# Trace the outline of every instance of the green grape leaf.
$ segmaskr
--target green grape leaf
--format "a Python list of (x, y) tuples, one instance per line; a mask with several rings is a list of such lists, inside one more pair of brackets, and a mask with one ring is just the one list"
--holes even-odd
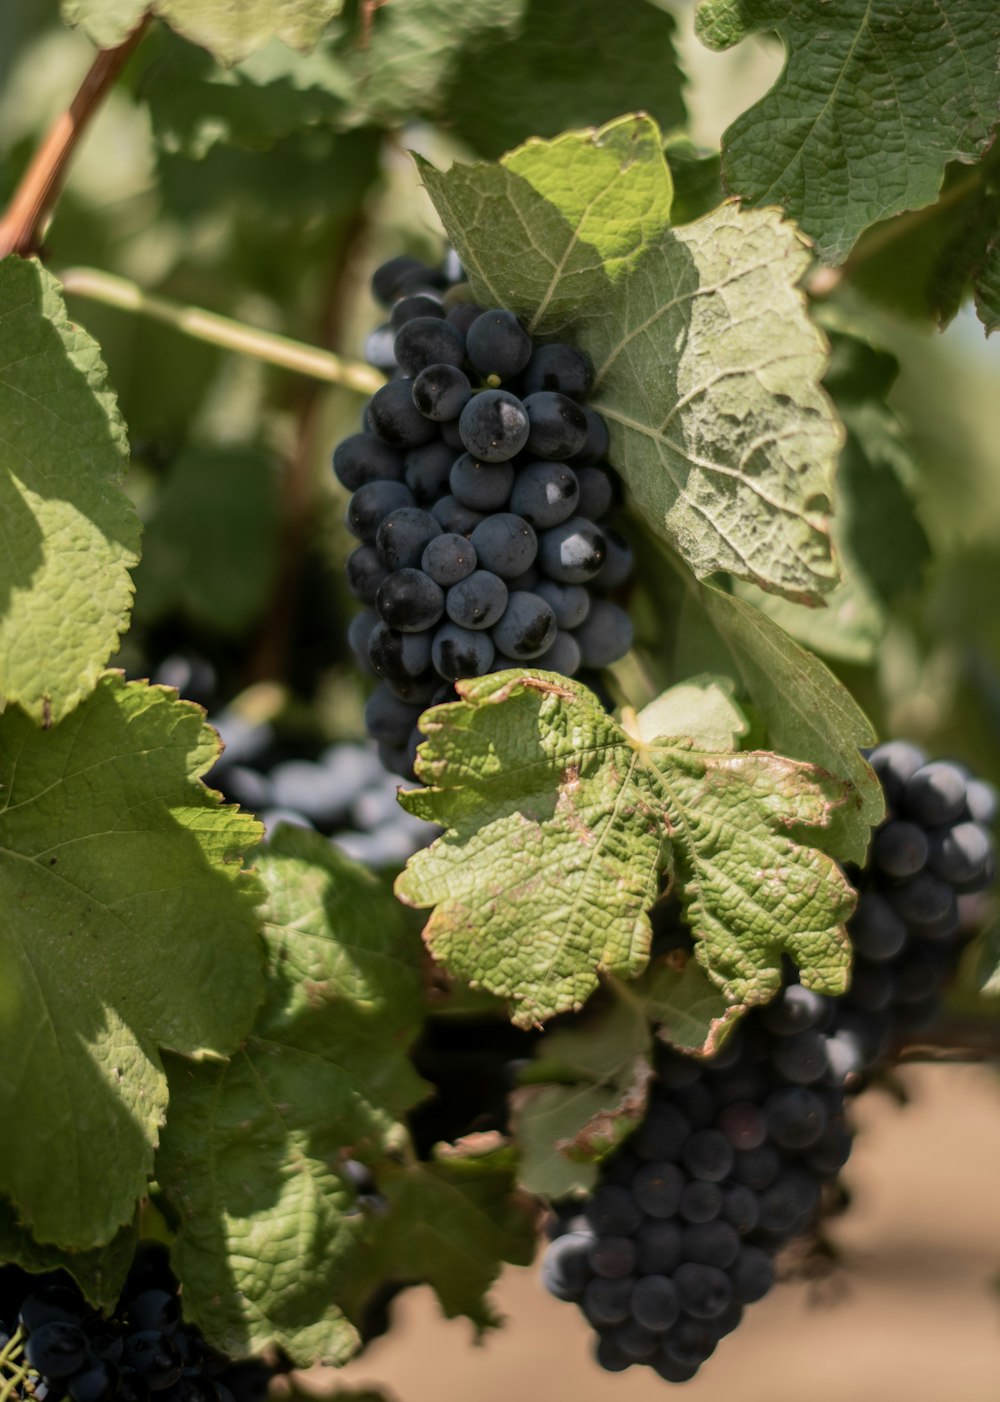
[(63, 1269), (72, 1276), (89, 1302), (96, 1308), (110, 1312), (117, 1302), (134, 1256), (138, 1235), (134, 1221), (120, 1228), (107, 1245), (80, 1252), (67, 1252), (50, 1245), (39, 1245), (19, 1222), (10, 1204), (0, 1200), (0, 1259), (5, 1263), (13, 1263), (34, 1274)]
[(682, 899), (701, 963), (728, 1002), (764, 1002), (780, 987), (782, 954), (797, 960), (804, 983), (830, 993), (843, 991), (849, 945), (843, 925), (855, 897), (831, 856), (798, 840), (817, 841), (851, 790), (815, 766), (760, 752), (706, 752), (685, 736), (642, 742), (613, 720), (587, 688), (549, 673), (506, 671), (457, 685), (461, 701), (427, 711), (419, 724), (427, 739), (418, 751), (417, 774), (429, 787), (400, 795), (406, 810), (446, 828), (442, 836), (411, 859), (395, 885), (398, 896), (411, 905), (434, 908), (423, 935), (432, 955), (458, 976), (510, 1001), (513, 1023), (527, 1027), (583, 1004), (604, 972), (632, 979), (646, 967), (650, 944), (649, 909), (666, 874)]
[[(826, 599), (825, 609), (806, 609), (742, 583), (735, 591), (775, 619), (791, 635), (806, 646), (838, 660), (862, 665), (875, 661), (895, 599), (919, 586), (929, 557), (929, 542), (916, 514), (912, 490), (918, 478), (916, 458), (894, 413), (882, 402), (877, 384), (866, 394), (854, 395), (853, 386), (873, 360), (862, 340), (843, 333), (831, 333), (838, 352), (838, 376), (845, 388), (830, 387), (847, 434), (836, 481), (838, 506), (832, 533), (844, 580)], [(851, 356), (858, 362), (854, 373), (845, 362)]]
[(121, 43), (147, 8), (189, 40), (207, 49), (220, 64), (234, 64), (276, 38), (295, 48), (306, 49), (314, 46), (329, 22), (342, 11), (344, 0), (151, 0), (61, 0), (65, 22), (82, 27), (96, 45), (106, 47)]
[(0, 695), (23, 706), (40, 724), (59, 722), (94, 686), (126, 623), (133, 589), (127, 571), (138, 559), (139, 524), (134, 509), (120, 486), (127, 463), (126, 430), (109, 389), (97, 344), (67, 317), (57, 281), (35, 261), (11, 257), (0, 262), (0, 510), (4, 544), (0, 561)]
[(732, 203), (678, 229), (666, 227), (672, 188), (658, 129), (649, 118), (629, 116), (598, 130), (529, 143), (494, 166), (455, 166), (444, 174), (421, 162), (423, 180), (467, 270), (477, 299), (521, 313), (537, 335), (567, 335), (590, 354), (597, 372), (590, 402), (608, 421), (612, 459), (645, 519), (701, 577), (723, 570), (799, 601), (811, 602), (835, 586), (838, 576), (830, 548), (828, 519), (840, 430), (819, 382), (827, 361), (823, 337), (809, 321), (796, 283), (809, 264), (809, 252), (776, 211), (742, 211)]
[(739, 738), (747, 734), (749, 727), (745, 715), (732, 698), (733, 682), (727, 677), (692, 677), (666, 691), (637, 714), (638, 736), (648, 744), (663, 735), (683, 735), (697, 741), (701, 747), (717, 751), (736, 749)]
[(652, 1070), (652, 1040), (641, 1002), (634, 997), (616, 999), (609, 1008), (587, 1014), (573, 1025), (553, 1032), (543, 1039), (510, 1098), (512, 1131), (519, 1153), (519, 1181), (527, 1191), (556, 1198), (594, 1186), (597, 1163), (613, 1151), (638, 1124), (645, 1109)]
[(832, 814), (828, 832), (832, 846), (819, 833), (816, 839), (843, 860), (864, 864), (872, 829), (884, 817), (884, 800), (880, 783), (860, 753), (860, 747), (875, 744), (876, 737), (870, 723), (849, 692), (819, 659), (798, 645), (777, 623), (749, 602), (704, 585), (695, 599), (688, 599), (688, 608), (702, 615), (744, 685), (767, 732), (769, 743), (785, 755), (812, 763), (849, 785), (847, 801)]
[[(263, 988), (258, 920), (259, 883), (243, 871), (241, 854), (259, 839), (260, 826), (251, 816), (220, 805), (219, 796), (198, 781), (217, 759), (220, 743), (199, 710), (164, 688), (126, 682), (110, 673), (66, 719), (45, 731), (12, 706), (0, 718), (0, 1129), (18, 1149), (0, 1161), (0, 1190), (12, 1198), (20, 1219), (38, 1241), (80, 1251), (104, 1244), (131, 1218), (136, 1198), (144, 1192), (168, 1098), (161, 1047), (198, 1057), (225, 1056), (248, 1031)], [(27, 1135), (24, 1131), (24, 1087), (45, 1087)]]
[(349, 1157), (375, 1164), (407, 1141), (400, 1118), (427, 1090), (406, 1056), (421, 1023), (420, 945), (403, 912), (377, 877), (339, 853), (320, 835), (285, 826), (259, 855), (259, 869), (270, 893), (264, 910), (268, 965), (268, 997), (242, 1049), (223, 1067), (170, 1059), (171, 1111), (157, 1160), (157, 1178), (182, 1219), (172, 1261), (184, 1288), (185, 1313), (216, 1347), (240, 1357), (277, 1344), (299, 1363), (344, 1362), (357, 1346), (356, 1332), (333, 1300), (346, 1258), (366, 1226), (366, 1217), (354, 1207), (355, 1191), (337, 1167)]
[(338, 1297), (352, 1319), (359, 1319), (372, 1292), (387, 1279), (425, 1282), (431, 1285), (447, 1318), (468, 1316), (480, 1334), (500, 1322), (486, 1295), (499, 1274), (502, 1262), (525, 1266), (532, 1261), (536, 1239), (536, 1208), (532, 1200), (516, 1192), (516, 1153), (509, 1147), (495, 1145), (496, 1135), (472, 1136), (454, 1146), (438, 1145), (435, 1161), (402, 1166), (387, 1164), (377, 1180), (388, 1206), (358, 1245), (345, 1270), (343, 1291)]
[(844, 0), (834, 7), (805, 0), (702, 0), (696, 15), (696, 32), (709, 47), (724, 50), (755, 32), (776, 31), (787, 50), (786, 66), (773, 89), (734, 122), (723, 136), (723, 175), (727, 188), (752, 205), (782, 205), (815, 240), (823, 259), (842, 262), (864, 227), (892, 215), (935, 202), (947, 161), (973, 162), (983, 153), (998, 115), (997, 16), (993, 0), (912, 0), (904, 7), (885, 0)]
[(975, 302), (978, 315), (988, 336), (1000, 328), (1000, 236), (994, 235), (987, 247), (974, 283)]
[(653, 963), (637, 986), (637, 994), (644, 1000), (648, 1017), (656, 1025), (658, 1038), (686, 1054), (710, 1055), (719, 1050), (745, 1009), (744, 1005), (729, 1002), (711, 981), (699, 961), (682, 950), (676, 950)]
[(184, 449), (171, 466), (145, 534), (143, 558), (136, 573), (136, 618), (139, 623), (154, 623), (172, 610), (183, 610), (193, 621), (226, 633), (239, 634), (253, 623), (267, 604), (272, 586), (279, 519), (278, 478), (275, 462), (262, 452), (247, 448)]

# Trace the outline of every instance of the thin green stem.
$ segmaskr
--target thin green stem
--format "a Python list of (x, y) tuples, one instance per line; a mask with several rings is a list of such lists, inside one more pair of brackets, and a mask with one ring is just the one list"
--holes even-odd
[(278, 334), (265, 331), (195, 306), (185, 305), (146, 291), (132, 281), (95, 269), (79, 267), (66, 270), (60, 275), (65, 292), (149, 317), (192, 337), (293, 371), (329, 383), (336, 384), (366, 395), (372, 394), (386, 382), (381, 374), (363, 362), (351, 360)]

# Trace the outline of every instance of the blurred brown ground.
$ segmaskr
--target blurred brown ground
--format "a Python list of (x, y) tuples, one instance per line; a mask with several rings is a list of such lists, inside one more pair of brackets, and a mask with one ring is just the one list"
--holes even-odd
[[(831, 1232), (845, 1256), (842, 1270), (821, 1285), (784, 1284), (748, 1311), (741, 1325), (681, 1393), (686, 1402), (902, 1402), (997, 1402), (1000, 1397), (1000, 1295), (991, 1286), (1000, 1275), (1000, 1075), (981, 1066), (908, 1067), (900, 1078), (914, 1098), (903, 1110), (882, 1092), (870, 1092), (857, 1103), (858, 1140), (845, 1177), (855, 1199)], [(534, 1270), (507, 1269), (493, 1295), (507, 1323), (480, 1347), (471, 1345), (468, 1321), (444, 1321), (428, 1289), (410, 1291), (397, 1302), (392, 1334), (374, 1344), (365, 1357), (335, 1375), (309, 1375), (308, 1384), (381, 1385), (401, 1402), (660, 1402), (670, 1389), (645, 1367), (619, 1375), (606, 1375), (590, 1360), (590, 1332), (576, 1309), (546, 1296)]]

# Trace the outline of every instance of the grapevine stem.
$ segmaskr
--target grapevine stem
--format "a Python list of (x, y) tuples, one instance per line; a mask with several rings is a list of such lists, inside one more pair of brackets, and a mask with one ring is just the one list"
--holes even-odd
[(92, 118), (142, 38), (151, 21), (151, 13), (146, 13), (122, 44), (98, 52), (67, 110), (57, 118), (22, 177), (0, 224), (0, 259), (12, 254), (28, 256), (38, 251), (44, 227), (58, 199), (74, 152)]
[(191, 305), (185, 305), (146, 291), (133, 282), (97, 269), (79, 267), (65, 270), (61, 276), (64, 290), (68, 293), (150, 317), (194, 338), (283, 367), (318, 380), (343, 386), (369, 396), (385, 383), (384, 376), (364, 363), (339, 356), (335, 354)]

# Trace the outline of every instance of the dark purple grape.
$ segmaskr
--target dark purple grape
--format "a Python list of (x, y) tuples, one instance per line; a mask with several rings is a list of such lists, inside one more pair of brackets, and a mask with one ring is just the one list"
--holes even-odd
[(597, 1327), (603, 1328), (623, 1323), (629, 1316), (631, 1305), (631, 1295), (634, 1283), (632, 1278), (611, 1279), (599, 1277), (591, 1280), (585, 1287), (582, 1306), (587, 1319)]
[(382, 442), (371, 433), (361, 433), (346, 438), (337, 447), (333, 455), (333, 468), (338, 481), (348, 490), (352, 492), (369, 482), (380, 480), (403, 480), (405, 459), (402, 453)]
[(415, 508), (414, 498), (409, 488), (400, 482), (377, 481), (365, 484), (354, 493), (348, 505), (346, 521), (347, 528), (364, 543), (374, 543), (380, 525), (384, 518), (396, 509)]
[(576, 400), (584, 399), (593, 381), (593, 368), (587, 355), (575, 347), (562, 343), (556, 343), (536, 348), (528, 361), (523, 378), (522, 387), (525, 395), (544, 390), (557, 392)]
[(382, 620), (390, 627), (405, 633), (415, 633), (433, 627), (444, 614), (445, 596), (441, 588), (418, 568), (402, 568), (389, 575), (379, 587), (376, 598), (376, 608)]
[(534, 563), (538, 548), (536, 536), (530, 525), (514, 513), (502, 512), (487, 517), (476, 526), (470, 537), (477, 552), (479, 566), (508, 581), (521, 574)]
[(528, 440), (529, 422), (525, 407), (514, 395), (502, 390), (486, 390), (474, 396), (464, 408), (459, 419), (459, 432), (465, 448), (476, 459), (487, 462), (499, 462), (509, 460), (523, 449)]
[(466, 452), (456, 459), (450, 471), (449, 484), (453, 496), (464, 505), (478, 512), (487, 513), (497, 511), (507, 504), (514, 478), (514, 470), (510, 463), (482, 463)]
[(685, 1221), (691, 1223), (700, 1223), (712, 1220), (720, 1213), (724, 1200), (722, 1190), (717, 1183), (697, 1180), (686, 1183), (681, 1193), (678, 1208), (679, 1216)]
[(471, 575), (476, 570), (477, 560), (475, 548), (465, 537), (454, 533), (447, 533), (434, 537), (425, 547), (421, 560), (421, 570), (442, 587), (450, 587)]
[[(399, 365), (408, 376), (417, 376), (430, 366), (461, 366), (465, 358), (464, 342), (460, 332), (443, 318), (434, 316), (418, 316), (406, 321), (399, 330), (394, 345), (394, 354)], [(407, 388), (411, 396), (411, 405), (420, 413), (413, 395), (411, 383)]]
[(431, 509), (431, 513), (440, 524), (443, 531), (449, 534), (456, 534), (469, 538), (478, 525), (484, 520), (482, 513), (469, 509), (460, 503), (450, 494), (439, 499)]
[(560, 524), (576, 513), (579, 496), (579, 486), (576, 475), (568, 465), (559, 462), (538, 461), (529, 463), (520, 469), (510, 495), (510, 509), (525, 518), (536, 530), (545, 530)]
[[(783, 1149), (804, 1149), (817, 1142), (826, 1127), (827, 1118), (822, 1099), (812, 1091), (796, 1086), (777, 1089), (764, 1101), (763, 1110), (771, 1139)], [(757, 1185), (744, 1179), (752, 1187)]]
[(672, 1280), (666, 1274), (648, 1274), (637, 1280), (633, 1289), (631, 1299), (631, 1316), (644, 1328), (657, 1333), (661, 1333), (671, 1328), (678, 1318), (680, 1309), (677, 1290)]
[(424, 417), (414, 405), (410, 381), (405, 378), (392, 381), (378, 389), (369, 401), (367, 415), (372, 432), (384, 443), (394, 448), (411, 449), (430, 442), (437, 432), (434, 423)]
[(965, 805), (966, 793), (966, 778), (957, 767), (946, 762), (934, 762), (924, 765), (911, 774), (904, 784), (900, 804), (901, 812), (924, 827), (933, 827), (955, 822), (962, 816)]
[(620, 1186), (605, 1185), (598, 1188), (588, 1200), (584, 1210), (587, 1221), (596, 1233), (612, 1235), (630, 1235), (638, 1228), (642, 1220), (642, 1214), (630, 1193)]
[(596, 1238), (591, 1245), (588, 1256), (588, 1262), (591, 1269), (596, 1276), (609, 1279), (619, 1279), (632, 1276), (636, 1262), (636, 1246), (630, 1236), (619, 1236), (603, 1235)]
[(519, 661), (531, 660), (540, 657), (553, 643), (557, 629), (555, 618), (550, 607), (540, 596), (524, 591), (515, 591), (510, 594), (502, 615), (492, 628), (492, 637), (496, 647), (504, 654)]
[(485, 310), (472, 322), (466, 333), (466, 351), (470, 364), (485, 379), (495, 378), (494, 382), (508, 379), (517, 374), (527, 365), (532, 353), (531, 338), (513, 313), (499, 308)]
[(376, 533), (375, 544), (379, 555), (389, 570), (393, 571), (408, 568), (418, 569), (425, 546), (442, 531), (441, 525), (430, 513), (415, 506), (404, 506), (390, 512), (381, 520)]
[(473, 395), (468, 378), (458, 366), (450, 364), (430, 364), (416, 375), (412, 387), (413, 402), (423, 416), (436, 422), (456, 420)]
[(687, 1262), (683, 1262), (673, 1273), (674, 1279), (682, 1309), (695, 1318), (700, 1320), (716, 1318), (728, 1304), (732, 1294), (732, 1287), (729, 1279), (723, 1271), (711, 1266)]
[(725, 1136), (715, 1129), (702, 1129), (694, 1132), (687, 1140), (681, 1152), (681, 1160), (691, 1175), (700, 1180), (717, 1184), (729, 1174), (733, 1163), (733, 1150)]
[(927, 835), (923, 828), (914, 823), (903, 820), (891, 820), (876, 833), (872, 847), (871, 861), (875, 868), (891, 878), (905, 878), (914, 876), (924, 867), (929, 854), (929, 845)]
[(589, 1232), (569, 1232), (551, 1243), (546, 1249), (542, 1263), (542, 1284), (557, 1300), (580, 1300), (591, 1277), (588, 1254), (594, 1239)]
[(527, 396), (522, 404), (530, 427), (524, 445), (532, 456), (544, 459), (565, 460), (582, 449), (587, 439), (587, 421), (583, 409), (567, 396), (551, 391), (538, 391)]
[(79, 1369), (88, 1355), (89, 1347), (87, 1338), (79, 1324), (56, 1318), (38, 1325), (32, 1329), (25, 1346), (25, 1355), (31, 1367), (50, 1379), (63, 1379), (68, 1377)]
[(588, 589), (582, 585), (561, 583), (541, 577), (533, 587), (533, 591), (545, 600), (552, 609), (558, 626), (562, 629), (574, 629), (585, 620), (590, 607), (591, 599)]
[(606, 554), (606, 540), (600, 528), (585, 518), (575, 516), (549, 530), (542, 532), (538, 538), (538, 555), (541, 568), (551, 579), (563, 584), (583, 584), (595, 576), (603, 564)]
[(449, 621), (438, 628), (434, 635), (431, 650), (433, 665), (440, 675), (449, 681), (484, 675), (490, 670), (494, 655), (494, 645), (488, 633), (464, 628)]
[(667, 1161), (646, 1162), (636, 1173), (632, 1185), (633, 1196), (640, 1209), (649, 1217), (666, 1219), (675, 1216), (685, 1182), (684, 1175), (675, 1163)]
[(446, 605), (448, 616), (453, 622), (464, 628), (475, 629), (489, 628), (501, 618), (507, 606), (508, 598), (507, 586), (498, 576), (484, 570), (477, 570), (448, 590)]
[(750, 1245), (742, 1247), (736, 1260), (728, 1270), (729, 1278), (732, 1283), (733, 1298), (739, 1303), (745, 1305), (755, 1302), (767, 1294), (774, 1282), (774, 1268), (770, 1257), (761, 1248)]
[(597, 522), (608, 513), (614, 503), (614, 488), (607, 472), (596, 466), (583, 466), (576, 469), (579, 486), (579, 515)]
[(458, 454), (438, 438), (428, 444), (413, 449), (406, 453), (404, 479), (418, 505), (431, 509), (443, 494), (447, 492), (448, 479), (453, 462)]

